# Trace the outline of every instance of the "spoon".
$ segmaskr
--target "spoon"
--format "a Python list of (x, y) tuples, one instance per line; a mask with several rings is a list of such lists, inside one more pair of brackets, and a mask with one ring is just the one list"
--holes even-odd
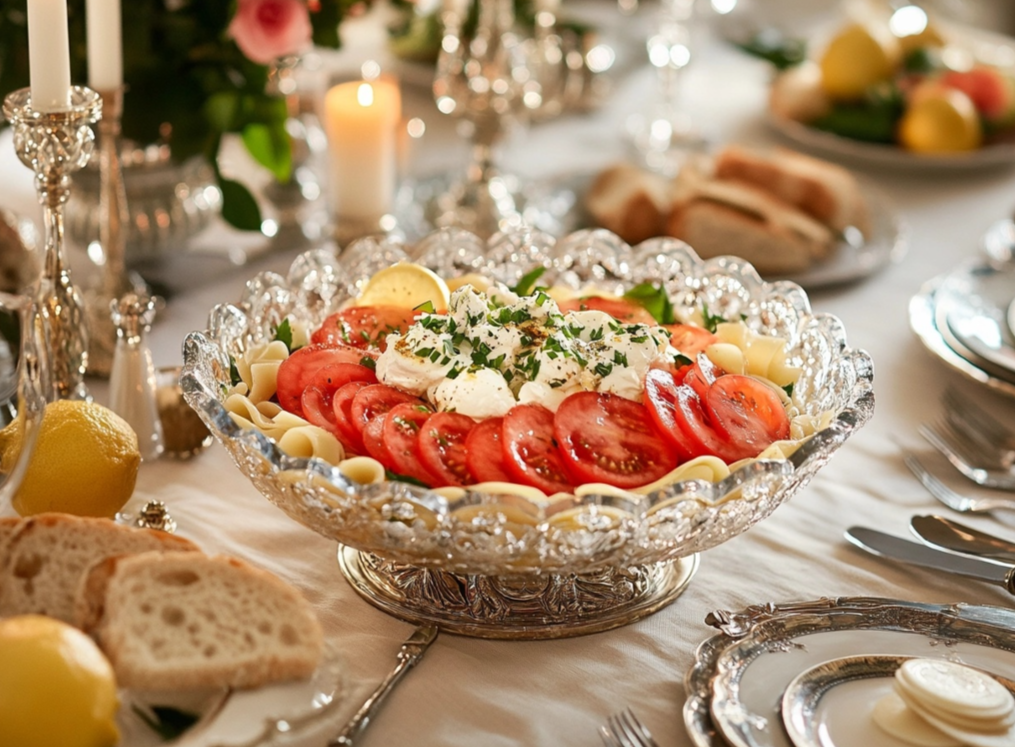
[(934, 515), (919, 515), (913, 517), (910, 524), (912, 531), (926, 543), (949, 550), (969, 555), (974, 555), (1015, 563), (1015, 543), (980, 531), (950, 519)]

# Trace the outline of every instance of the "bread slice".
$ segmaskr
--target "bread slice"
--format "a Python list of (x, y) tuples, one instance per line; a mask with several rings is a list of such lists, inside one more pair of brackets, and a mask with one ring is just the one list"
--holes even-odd
[(22, 614), (42, 614), (71, 623), (74, 615), (74, 594), (81, 577), (92, 563), (112, 555), (157, 550), (197, 551), (197, 546), (188, 540), (163, 532), (120, 525), (109, 519), (76, 517), (64, 514), (41, 514), (27, 519), (9, 542), (6, 562), (0, 569), (0, 617)]
[(0, 517), (0, 573), (2, 571), (6, 557), (7, 549), (17, 530), (20, 526), (23, 520), (18, 517)]
[(663, 176), (628, 164), (620, 164), (608, 168), (597, 175), (585, 196), (586, 208), (596, 224), (615, 233), (631, 245), (656, 236), (662, 235), (665, 217), (669, 210), (670, 200), (670, 184)]
[(865, 200), (854, 176), (841, 166), (783, 148), (767, 152), (753, 150), (738, 146), (727, 146), (715, 157), (714, 178), (720, 180), (733, 180), (752, 185), (795, 207), (839, 233), (852, 226), (858, 229), (866, 236), (870, 235), (869, 217)]
[(248, 689), (275, 681), (303, 678), (313, 673), (320, 659), (323, 642), (321, 628), (311, 608), (299, 592), (272, 575), (233, 558), (208, 556), (200, 553), (174, 552), (119, 556), (106, 559), (93, 566), (77, 590), (75, 624), (94, 636), (110, 660), (120, 685), (142, 689), (184, 689), (223, 686)]

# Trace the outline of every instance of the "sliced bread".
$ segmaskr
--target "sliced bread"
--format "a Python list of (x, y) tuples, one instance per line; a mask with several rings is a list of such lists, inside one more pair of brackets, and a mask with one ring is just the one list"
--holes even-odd
[(585, 205), (596, 224), (613, 232), (631, 245), (662, 234), (670, 200), (669, 183), (664, 177), (629, 164), (620, 164), (606, 169), (598, 174), (586, 194)]
[(112, 663), (120, 685), (142, 689), (182, 689), (223, 686), (249, 689), (271, 682), (307, 677), (318, 667), (323, 643), (321, 627), (311, 608), (299, 592), (276, 577), (233, 558), (208, 556), (200, 553), (174, 552), (116, 556), (96, 563), (79, 585), (76, 597), (76, 624), (95, 638)]
[(0, 617), (24, 614), (43, 614), (69, 623), (73, 621), (75, 591), (82, 576), (91, 564), (111, 555), (152, 551), (197, 551), (197, 546), (188, 540), (163, 532), (120, 525), (108, 519), (79, 517), (62, 514), (42, 514), (24, 520), (10, 540), (5, 560), (0, 568)]

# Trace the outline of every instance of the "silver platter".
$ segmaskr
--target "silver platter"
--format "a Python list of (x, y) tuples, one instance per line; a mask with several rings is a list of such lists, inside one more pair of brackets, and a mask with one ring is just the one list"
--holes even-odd
[(686, 588), (699, 565), (698, 554), (661, 563), (585, 574), (531, 574), (516, 576), (465, 575), (393, 562), (340, 545), (337, 558), (343, 574), (357, 593), (380, 610), (415, 624), (436, 624), (443, 631), (471, 637), (518, 640), (567, 638), (610, 630), (646, 617), (673, 602)]
[(755, 605), (738, 612), (716, 611), (707, 616), (706, 623), (722, 631), (699, 645), (695, 661), (685, 678), (687, 698), (682, 712), (688, 733), (695, 747), (793, 747), (780, 718), (781, 699), (788, 686), (802, 672), (830, 660), (847, 656), (893, 655), (946, 658), (1010, 679), (1015, 678), (1015, 610), (962, 604), (935, 605), (870, 597), (842, 597), (795, 603)]

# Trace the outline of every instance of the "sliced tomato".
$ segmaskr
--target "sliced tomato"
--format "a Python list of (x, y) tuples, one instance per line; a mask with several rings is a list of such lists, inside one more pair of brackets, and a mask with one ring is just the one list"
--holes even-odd
[(781, 399), (769, 386), (751, 377), (742, 375), (726, 375), (717, 379), (710, 388), (704, 402), (715, 430), (725, 437), (730, 449), (741, 455), (737, 458), (754, 457), (774, 441), (788, 438), (790, 434), (790, 423)]
[(714, 381), (725, 374), (724, 370), (717, 367), (705, 354), (699, 354), (689, 371), (685, 371), (680, 383), (690, 386), (703, 400)]
[(332, 398), (332, 409), (338, 437), (349, 452), (360, 455), (366, 453), (361, 434), (362, 429), (355, 426), (352, 421), (351, 407), (354, 396), (360, 390), (370, 384), (364, 381), (354, 381), (345, 385), (336, 391)]
[(304, 390), (301, 400), (301, 407), (306, 420), (330, 432), (341, 440), (341, 433), (338, 428), (332, 404), (332, 393), (323, 391), (318, 387), (312, 386)]
[(326, 318), (320, 327), (311, 334), (311, 342), (330, 345), (342, 344), (360, 348), (377, 348), (384, 351), (386, 336), (392, 332), (403, 334), (421, 313), (413, 309), (391, 306), (367, 306), (344, 309)]
[(710, 414), (705, 408), (702, 399), (694, 389), (686, 385), (681, 385), (676, 388), (673, 415), (677, 431), (672, 435), (675, 441), (682, 443), (690, 454), (690, 458), (708, 455), (716, 456), (727, 462), (735, 461), (741, 457), (739, 452), (730, 448), (726, 439), (715, 430), (711, 421)]
[(504, 418), (502, 426), (502, 442), (504, 454), (504, 463), (513, 480), (539, 489), (548, 494), (571, 491), (571, 481), (566, 469), (564, 459), (555, 441), (553, 429), (554, 413), (539, 405), (526, 404), (513, 407)]
[(462, 414), (450, 412), (439, 412), (430, 417), (419, 434), (417, 446), (421, 463), (435, 478), (437, 486), (451, 485), (456, 486), (464, 486), (476, 482), (468, 468), (466, 456), (466, 442), (469, 434), (475, 426), (475, 421)]
[(398, 474), (412, 477), (428, 485), (434, 485), (434, 480), (430, 473), (422, 466), (418, 456), (418, 435), (433, 414), (433, 410), (424, 404), (410, 403), (406, 402), (396, 405), (384, 416), (381, 436), (391, 460), (391, 469)]
[(701, 401), (694, 389), (688, 385), (680, 384), (666, 371), (655, 369), (647, 372), (645, 384), (645, 399), (649, 414), (662, 435), (671, 445), (680, 461), (684, 461), (706, 454), (714, 454), (713, 449), (721, 447), (721, 440), (712, 427), (702, 409)]
[(384, 415), (378, 415), (366, 423), (362, 432), (362, 438), (367, 454), (377, 460), (388, 470), (393, 470), (393, 461), (383, 437)]
[(472, 430), (466, 440), (466, 463), (476, 482), (513, 482), (512, 478), (505, 465), (502, 443), (502, 428), (503, 418), (489, 418), (478, 423)]
[(602, 311), (610, 315), (619, 321), (628, 324), (637, 323), (651, 325), (656, 325), (657, 323), (650, 313), (638, 303), (621, 298), (614, 298), (598, 296), (589, 296), (565, 301), (558, 304), (561, 312), (592, 310)]
[(710, 345), (718, 342), (718, 337), (704, 328), (694, 325), (677, 323), (679, 324), (663, 325), (670, 333), (670, 344), (683, 355), (693, 360)]
[[(308, 386), (317, 386), (323, 390), (328, 388), (333, 392), (343, 384), (353, 380), (377, 381), (372, 369), (360, 365), (365, 352), (346, 346), (331, 347), (320, 345), (309, 345), (295, 351), (279, 366), (276, 382), (277, 398), (280, 406), (287, 411), (303, 416), (301, 401), (302, 395)], [(339, 372), (350, 377), (344, 381), (339, 380)], [(332, 368), (327, 372), (321, 372), (324, 368), (343, 366), (346, 368)], [(327, 387), (321, 384), (326, 381)]]
[(571, 475), (580, 483), (597, 482), (624, 488), (631, 488), (650, 483), (666, 475), (677, 466), (677, 458), (653, 423), (646, 406), (615, 394), (586, 391), (570, 395), (562, 402), (554, 416), (554, 433)]
[(352, 427), (357, 429), (361, 434), (368, 423), (378, 416), (385, 414), (398, 404), (404, 403), (423, 404), (421, 399), (398, 389), (382, 384), (373, 384), (362, 388), (354, 394), (349, 409), (349, 421)]

